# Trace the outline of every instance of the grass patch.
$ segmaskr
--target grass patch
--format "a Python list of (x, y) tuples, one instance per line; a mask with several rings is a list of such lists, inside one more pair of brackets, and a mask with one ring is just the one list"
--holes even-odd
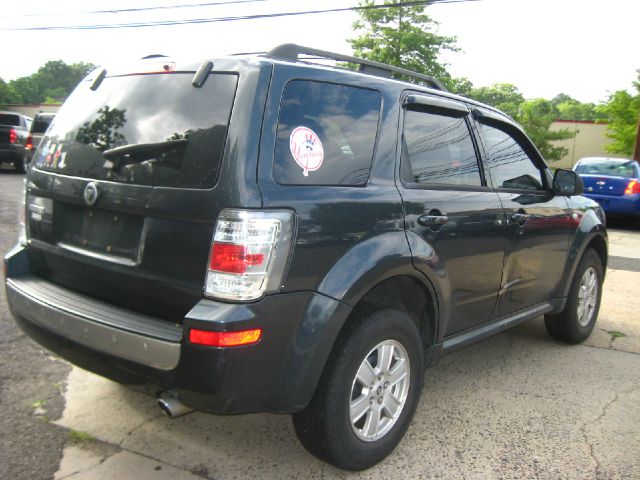
[(34, 409), (43, 408), (46, 403), (46, 401), (44, 400), (38, 400), (32, 404), (32, 406)]
[(613, 330), (609, 331), (606, 331), (606, 333), (610, 335), (613, 338), (620, 338), (628, 336), (624, 333), (619, 331)]
[(78, 442), (92, 442), (96, 441), (96, 438), (90, 434), (85, 432), (74, 430), (70, 430), (69, 432), (69, 436), (71, 440)]

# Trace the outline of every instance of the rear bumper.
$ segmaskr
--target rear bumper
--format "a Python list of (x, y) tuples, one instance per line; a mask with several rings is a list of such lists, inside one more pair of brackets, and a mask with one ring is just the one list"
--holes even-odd
[(5, 161), (9, 161), (22, 160), (25, 154), (24, 146), (20, 145), (4, 145), (0, 147), (0, 162)]
[(7, 279), (6, 286), (7, 298), (14, 316), (21, 318), (53, 333), (73, 341), (82, 346), (160, 370), (173, 370), (179, 363), (181, 345), (182, 329), (154, 319), (96, 301), (41, 279), (33, 275), (27, 275)]
[[(16, 321), (29, 336), (45, 347), (81, 367), (155, 396), (164, 391), (171, 391), (190, 407), (214, 413), (243, 413), (263, 411), (289, 413), (301, 410), (310, 400), (339, 329), (350, 311), (347, 306), (333, 299), (314, 292), (301, 292), (268, 296), (257, 302), (249, 304), (231, 304), (201, 299), (187, 315), (181, 326), (104, 303), (51, 283), (29, 271), (26, 251), (19, 247), (6, 256), (7, 276), (6, 288), (9, 305)], [(216, 331), (228, 331), (262, 328), (264, 334), (258, 344), (243, 347), (217, 348), (195, 345), (188, 342), (185, 334), (191, 327)]]
[(582, 194), (586, 197), (598, 202), (607, 215), (629, 215), (640, 216), (640, 195), (636, 194), (630, 195), (614, 196), (587, 194)]

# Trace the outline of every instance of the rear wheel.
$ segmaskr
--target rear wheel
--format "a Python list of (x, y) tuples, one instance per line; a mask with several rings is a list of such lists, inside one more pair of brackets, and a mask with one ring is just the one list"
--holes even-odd
[(602, 291), (603, 271), (602, 261), (597, 253), (590, 249), (585, 252), (576, 270), (565, 309), (559, 314), (545, 316), (545, 326), (551, 337), (574, 344), (583, 342), (591, 333), (595, 325), (600, 305)]
[(332, 352), (310, 405), (303, 411), (293, 415), (295, 431), (303, 446), (315, 456), (340, 468), (351, 470), (360, 470), (373, 466), (387, 456), (398, 444), (406, 432), (414, 413), (421, 390), (423, 375), (423, 351), (421, 339), (415, 323), (402, 311), (387, 309), (378, 311), (359, 318), (346, 328)]

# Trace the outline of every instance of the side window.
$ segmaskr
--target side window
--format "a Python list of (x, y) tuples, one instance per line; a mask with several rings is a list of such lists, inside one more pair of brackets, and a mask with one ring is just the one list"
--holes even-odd
[(542, 173), (529, 156), (512, 136), (501, 130), (484, 124), (480, 124), (481, 131), (484, 139), (488, 165), (495, 188), (530, 190), (544, 190)]
[(405, 115), (402, 146), (401, 172), (402, 180), (406, 183), (413, 183), (422, 185), (439, 184), (474, 186), (482, 185), (478, 161), (467, 123), (464, 117), (444, 114), (412, 110), (407, 110)]
[(369, 177), (381, 109), (381, 94), (375, 91), (357, 87), (304, 80), (295, 80), (288, 83), (283, 94), (277, 131), (274, 165), (274, 178), (277, 183), (285, 185), (334, 185), (357, 186), (366, 184)]

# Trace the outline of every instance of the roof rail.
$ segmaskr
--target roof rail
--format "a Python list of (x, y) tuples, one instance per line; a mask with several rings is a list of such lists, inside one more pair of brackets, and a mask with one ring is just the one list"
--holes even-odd
[(420, 80), (427, 82), (430, 86), (438, 90), (447, 91), (441, 82), (434, 77), (416, 72), (382, 63), (360, 58), (298, 45), (296, 44), (289, 43), (279, 45), (268, 52), (265, 57), (295, 62), (299, 61), (299, 55), (302, 54), (310, 55), (359, 65), (359, 71), (363, 73), (386, 78), (391, 78), (393, 73), (397, 73)]

